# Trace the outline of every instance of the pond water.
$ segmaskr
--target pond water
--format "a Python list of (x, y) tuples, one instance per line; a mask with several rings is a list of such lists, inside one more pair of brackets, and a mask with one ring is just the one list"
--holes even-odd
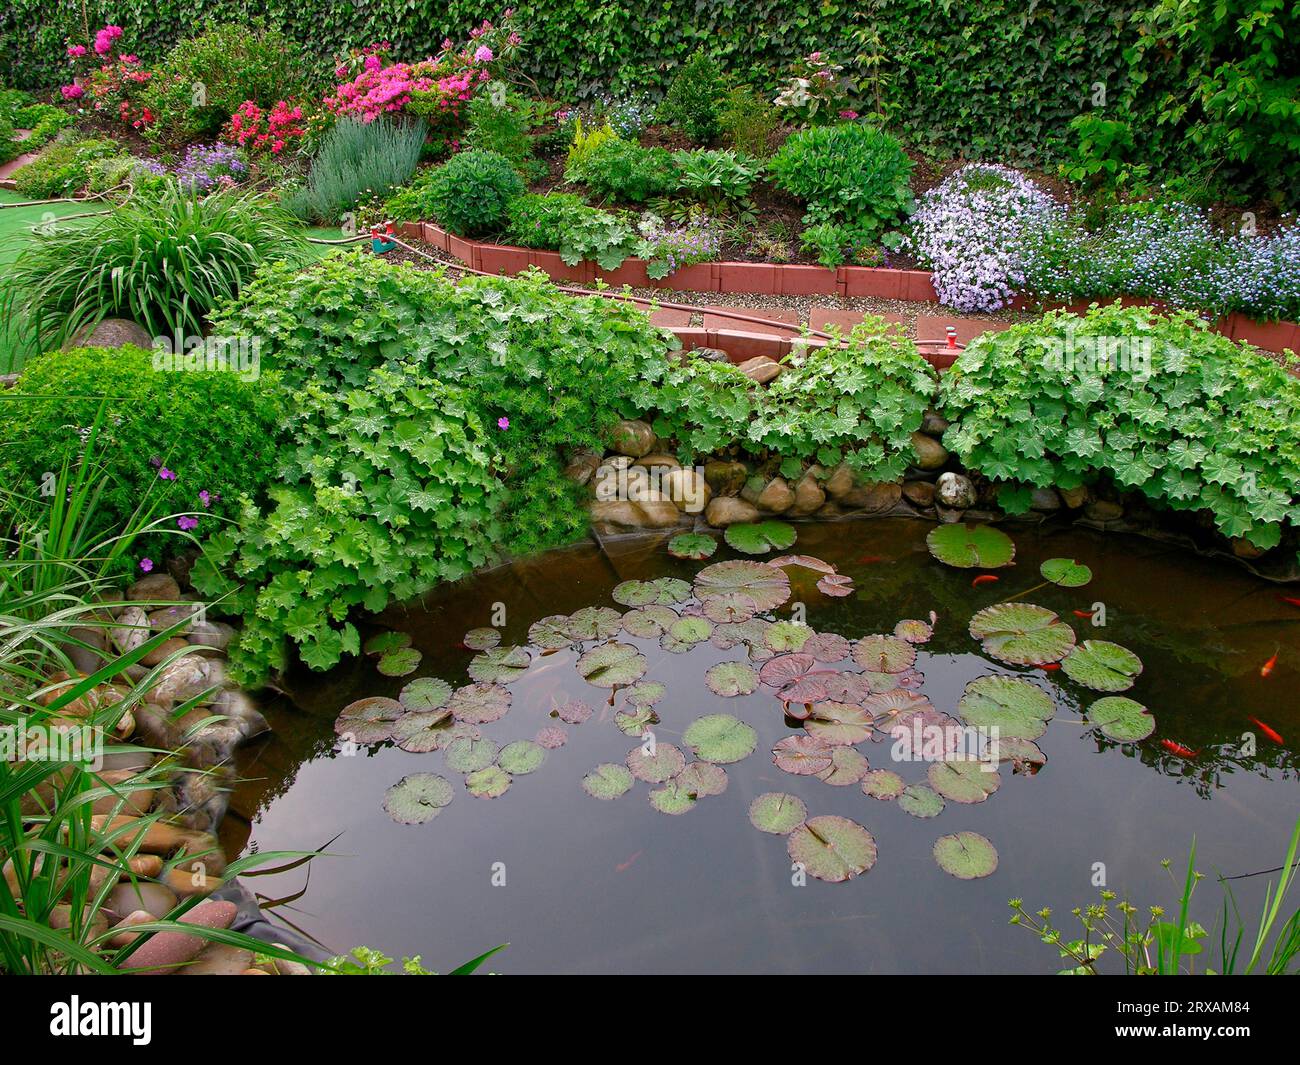
[[(361, 943), (447, 969), (503, 941), (512, 945), (490, 965), (497, 972), (1054, 972), (1055, 953), (1007, 922), (1012, 896), (1061, 914), (1097, 898), (1093, 881), (1102, 862), (1107, 884), (1139, 906), (1176, 903), (1178, 888), (1159, 862), (1170, 857), (1179, 876), (1194, 834), (1202, 871), (1234, 876), (1278, 866), (1300, 805), (1293, 741), (1300, 735), (1298, 609), (1279, 598), (1296, 591), (1265, 584), (1229, 565), (1155, 542), (1062, 529), (1012, 529), (1017, 561), (984, 585), (929, 556), (926, 523), (900, 520), (801, 526), (795, 551), (823, 559), (854, 579), (854, 594), (834, 599), (816, 590), (817, 572), (790, 566), (791, 600), (766, 617), (785, 618), (802, 602), (810, 628), (855, 640), (936, 613), (933, 637), (916, 648), (919, 692), (951, 715), (968, 682), (985, 675), (1024, 676), (1054, 698), (1056, 714), (1037, 743), (1048, 760), (1036, 774), (1000, 766), (1000, 788), (981, 803), (949, 802), (937, 818), (919, 819), (894, 802), (777, 768), (770, 753), (776, 742), (803, 732), (769, 687), (726, 699), (708, 690), (705, 671), (719, 662), (748, 660), (744, 645), (725, 651), (707, 640), (680, 654), (662, 650), (658, 639), (617, 636), (645, 654), (646, 680), (664, 683), (655, 741), (686, 749), (682, 731), (703, 714), (733, 714), (756, 730), (754, 753), (726, 766), (727, 788), (670, 817), (647, 801), (658, 785), (640, 782), (611, 802), (588, 796), (581, 782), (599, 763), (620, 763), (643, 742), (615, 725), (627, 692), (588, 684), (575, 668), (579, 654), (602, 641), (540, 655), (509, 684), (511, 710), (480, 730), (502, 746), (558, 725), (567, 741), (495, 799), (472, 796), (444, 752), (409, 753), (387, 743), (343, 754), (333, 724), (342, 707), (364, 696), (395, 696), (413, 677), (432, 676), (462, 686), (475, 653), (461, 646), (467, 630), (490, 625), (503, 606), (502, 646), (527, 646), (530, 624), (593, 605), (628, 612), (610, 596), (620, 582), (671, 576), (690, 582), (707, 564), (740, 557), (724, 544), (707, 563), (673, 559), (662, 536), (583, 545), (493, 571), (379, 619), (410, 636), (424, 658), (411, 677), (385, 678), (370, 657), (323, 676), (292, 676), (292, 698), (269, 708), (276, 737), (241, 753), (239, 785), (223, 830), (228, 851), (330, 848), (307, 866), (248, 880), (275, 914), (337, 951)], [(1085, 588), (1046, 586), (1020, 598), (1056, 611), (1084, 639), (1108, 639), (1135, 651), (1145, 668), (1127, 695), (1148, 706), (1157, 723), (1152, 737), (1132, 744), (1109, 741), (1081, 715), (1099, 696), (1057, 671), (1009, 666), (985, 653), (967, 631), (972, 613), (1039, 585), (1039, 563), (1050, 557), (1076, 558), (1093, 569)], [(797, 795), (812, 816), (841, 815), (867, 828), (879, 852), (874, 868), (846, 882), (794, 881), (786, 838), (751, 826), (749, 804), (766, 791)], [(454, 787), (453, 800), (425, 824), (399, 825), (384, 810), (386, 790), (412, 773), (438, 773)], [(981, 833), (999, 852), (997, 871), (982, 879), (960, 880), (939, 868), (931, 851), (939, 836), (966, 831)], [(875, 769), (894, 769), (909, 785), (927, 781), (927, 763), (893, 761), (889, 739), (857, 745)], [(1199, 891), (1201, 921), (1212, 928), (1223, 896), (1209, 878)], [(565, 724), (550, 711), (573, 699), (595, 710), (584, 724)], [(1234, 881), (1243, 908), (1258, 902), (1266, 877)], [(1105, 628), (1075, 615), (1105, 605)], [(1285, 740), (1270, 741), (1250, 719), (1262, 720)], [(1166, 748), (1165, 739), (1198, 754), (1187, 759)], [(859, 671), (850, 659), (818, 670)], [(1241, 751), (1246, 732), (1256, 734), (1255, 754)], [(1277, 665), (1266, 678), (1260, 666), (1277, 651)]]

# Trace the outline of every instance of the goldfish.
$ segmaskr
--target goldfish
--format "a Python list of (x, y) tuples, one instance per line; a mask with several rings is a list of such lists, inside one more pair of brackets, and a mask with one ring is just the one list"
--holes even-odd
[(984, 574), (979, 576), (978, 576), (972, 580), (972, 587), (977, 587), (983, 584), (999, 581), (999, 577), (991, 574)]
[(1300, 598), (1283, 596), (1279, 595), (1277, 598), (1282, 602), (1296, 607), (1300, 607)]
[(1041, 665), (1040, 668), (1046, 671), (1052, 671), (1059, 670), (1061, 667), (1059, 663), (1047, 663)]
[(1260, 674), (1261, 678), (1267, 678), (1273, 670), (1277, 662), (1278, 654), (1276, 651), (1262, 666), (1260, 670)]
[(1247, 718), (1258, 727), (1264, 734), (1267, 738), (1280, 745), (1284, 744), (1283, 737), (1275, 730), (1265, 723), (1254, 717)]
[(1195, 758), (1199, 752), (1191, 749), (1177, 742), (1167, 739), (1162, 739), (1161, 744), (1172, 753), (1180, 757), (1187, 758)]
[(858, 559), (858, 562), (866, 564), (875, 563), (879, 563), (885, 561), (882, 556), (874, 555), (865, 555)]
[(1081, 618), (1087, 618), (1091, 619), (1094, 613), (1090, 611), (1078, 610), (1077, 609), (1073, 611), (1074, 616)]
[(616, 872), (621, 873), (627, 870), (643, 852), (641, 851), (637, 851), (628, 859), (624, 862), (617, 864), (615, 868)]

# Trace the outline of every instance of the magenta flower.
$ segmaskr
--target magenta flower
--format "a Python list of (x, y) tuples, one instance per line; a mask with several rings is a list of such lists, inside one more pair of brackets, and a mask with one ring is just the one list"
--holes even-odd
[(67, 53), (68, 56), (74, 58), (79, 58), (86, 55), (87, 50), (85, 46), (80, 44), (68, 46)]
[(510, 424), (508, 417), (500, 417), (497, 423), (499, 429), (504, 430), (508, 429)]
[(481, 45), (476, 50), (474, 54), (475, 61), (482, 63), (487, 63), (492, 61), (494, 57), (491, 49), (485, 45)]
[(139, 568), (145, 573), (149, 573), (154, 567), (153, 560), (145, 556), (139, 563)]
[(198, 519), (191, 516), (181, 516), (177, 518), (177, 526), (183, 531), (190, 531), (197, 527), (198, 523)]
[(199, 498), (204, 508), (207, 509), (210, 507), (212, 496), (206, 489), (200, 491)]
[(175, 481), (177, 476), (175, 472), (164, 466), (160, 470), (158, 476), (159, 478), (164, 480)]
[(69, 101), (81, 98), (84, 94), (84, 90), (81, 86), (74, 84), (61, 86), (60, 90), (64, 99)]

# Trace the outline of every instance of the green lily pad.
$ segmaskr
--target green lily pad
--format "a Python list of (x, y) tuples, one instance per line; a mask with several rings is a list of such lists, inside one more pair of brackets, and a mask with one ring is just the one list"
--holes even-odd
[(409, 633), (397, 631), (384, 631), (373, 635), (364, 642), (362, 649), (365, 654), (378, 656), (393, 651), (411, 646), (412, 638)]
[(782, 567), (793, 565), (813, 570), (823, 574), (833, 574), (837, 571), (834, 566), (817, 557), (804, 554), (782, 555), (775, 559), (769, 560), (766, 564), (773, 567)]
[(1022, 678), (999, 676), (984, 676), (968, 683), (958, 704), (958, 711), (968, 725), (984, 728), (997, 728), (1000, 739), (1036, 739), (1046, 731), (1048, 721), (1054, 716), (1055, 706), (1052, 697), (1030, 681)]
[(671, 556), (681, 559), (703, 560), (712, 556), (717, 548), (717, 542), (715, 538), (706, 534), (698, 533), (683, 533), (675, 536), (668, 542), (667, 549)]
[(531, 658), (528, 652), (520, 647), (496, 647), (480, 653), (470, 662), (467, 671), (472, 679), (481, 683), (509, 684), (524, 674), (531, 663)]
[(567, 735), (563, 729), (553, 726), (547, 726), (540, 729), (536, 735), (535, 742), (544, 749), (548, 750), (557, 749), (565, 745), (567, 741)]
[(1049, 582), (1065, 588), (1077, 588), (1088, 584), (1092, 578), (1092, 572), (1089, 567), (1072, 559), (1062, 558), (1053, 558), (1044, 561), (1040, 567), (1041, 576)]
[(427, 753), (439, 749), (451, 715), (451, 709), (444, 707), (433, 711), (412, 711), (402, 715), (392, 726), (392, 738), (399, 748), (410, 753)]
[(648, 793), (648, 800), (653, 808), (662, 813), (670, 815), (682, 815), (696, 805), (697, 798), (675, 780), (670, 780), (661, 787)]
[(683, 603), (690, 599), (693, 593), (693, 588), (690, 582), (674, 577), (659, 577), (650, 582), (656, 589), (657, 596), (656, 601), (659, 605), (671, 606)]
[(451, 685), (441, 679), (433, 677), (420, 677), (406, 684), (399, 693), (398, 700), (409, 711), (431, 711), (445, 706), (452, 692)]
[(463, 642), (469, 650), (480, 651), (489, 650), (499, 645), (501, 640), (501, 634), (497, 629), (489, 627), (481, 627), (469, 630), (463, 638)]
[(800, 651), (809, 638), (813, 635), (813, 631), (808, 625), (792, 621), (785, 620), (771, 623), (764, 636), (764, 644), (774, 652), (779, 653)]
[(478, 798), (489, 799), (501, 796), (510, 788), (512, 781), (511, 775), (500, 767), (492, 765), (468, 774), (465, 783), (470, 794)]
[(520, 740), (509, 743), (501, 749), (497, 761), (499, 766), (512, 776), (524, 775), (534, 772), (544, 762), (546, 755), (545, 749), (537, 743), (527, 740)]
[(651, 708), (647, 706), (641, 706), (632, 711), (621, 711), (615, 715), (615, 723), (619, 729), (627, 735), (638, 737), (644, 734), (646, 730), (660, 721), (658, 714)]
[(891, 770), (880, 769), (867, 772), (863, 777), (861, 783), (861, 790), (868, 796), (885, 801), (891, 801), (899, 798), (903, 793), (905, 786), (903, 779), (896, 773)]
[(1153, 733), (1156, 723), (1147, 708), (1133, 700), (1123, 696), (1107, 696), (1096, 701), (1087, 710), (1088, 721), (1092, 726), (1100, 729), (1107, 737), (1120, 742), (1135, 742), (1146, 738)]
[(607, 801), (615, 799), (627, 792), (634, 784), (633, 776), (625, 766), (612, 763), (601, 763), (582, 779), (582, 787), (592, 797)]
[(724, 535), (727, 544), (736, 550), (746, 554), (764, 554), (772, 550), (786, 550), (794, 544), (797, 537), (794, 527), (788, 523), (773, 520), (754, 523), (738, 523), (727, 526)]
[(665, 650), (681, 652), (709, 640), (713, 631), (713, 623), (702, 617), (682, 617), (672, 624), (661, 640), (661, 645)]
[(982, 609), (972, 617), (969, 628), (971, 636), (982, 641), (984, 651), (1001, 661), (1017, 665), (1044, 665), (1062, 660), (1075, 645), (1076, 637), (1072, 628), (1061, 621), (1053, 611), (1029, 603), (1005, 602)]
[(716, 624), (713, 634), (710, 639), (712, 645), (723, 650), (729, 650), (743, 645), (752, 649), (763, 644), (766, 630), (772, 623), (760, 618), (752, 618), (744, 622)]
[(541, 619), (533, 623), (528, 630), (529, 643), (544, 650), (559, 650), (572, 644), (576, 640), (571, 631), (571, 621), (567, 615), (553, 615)]
[(933, 855), (938, 865), (946, 872), (959, 879), (970, 880), (983, 878), (991, 875), (996, 870), (998, 863), (998, 854), (991, 842), (981, 834), (969, 831), (965, 831), (940, 837), (933, 846)]
[(787, 835), (805, 821), (807, 814), (807, 807), (798, 797), (786, 793), (776, 792), (767, 792), (754, 799), (749, 808), (749, 821), (759, 830), (770, 834)]
[(661, 635), (678, 620), (678, 614), (670, 608), (659, 604), (651, 604), (627, 612), (622, 618), (622, 628), (630, 635), (640, 638), (653, 638)]
[(1115, 643), (1101, 640), (1085, 640), (1071, 651), (1061, 662), (1062, 671), (1074, 681), (1096, 691), (1109, 692), (1124, 691), (1131, 687), (1144, 668), (1138, 655)]
[(453, 741), (445, 747), (445, 758), (448, 768), (461, 773), (472, 773), (488, 767), (495, 763), (499, 750), (498, 744), (489, 738), (462, 738)]
[(803, 721), (803, 727), (810, 735), (829, 746), (842, 746), (860, 743), (871, 737), (873, 729), (873, 714), (860, 705), (831, 701), (822, 701), (814, 704), (810, 716)]
[(647, 754), (643, 747), (634, 748), (626, 757), (626, 764), (634, 777), (648, 783), (664, 783), (681, 772), (685, 765), (685, 758), (680, 749), (671, 744), (656, 743), (653, 754)]
[(335, 723), (335, 733), (341, 737), (351, 737), (352, 741), (359, 744), (379, 743), (390, 739), (393, 725), (406, 710), (399, 701), (384, 697), (367, 697), (353, 702), (344, 707)]
[(624, 606), (639, 607), (657, 602), (658, 592), (651, 581), (629, 580), (620, 583), (613, 588), (611, 595), (614, 601)]
[(732, 697), (752, 694), (758, 687), (758, 673), (746, 662), (723, 662), (715, 665), (706, 672), (706, 682), (710, 691), (721, 697)]
[(742, 593), (732, 593), (706, 598), (702, 604), (704, 616), (717, 624), (727, 624), (740, 623), (750, 620), (758, 610), (757, 603), (750, 597)]
[(862, 826), (846, 818), (834, 815), (825, 815), (809, 819), (792, 831), (787, 838), (787, 847), (791, 860), (800, 864), (809, 875), (827, 882), (843, 882), (868, 871), (876, 864), (877, 848), (874, 839)]
[(964, 804), (980, 803), (1000, 788), (1001, 778), (995, 766), (990, 769), (988, 763), (970, 758), (969, 760), (935, 762), (930, 765), (928, 772), (929, 783), (934, 790), (948, 800)]
[(1011, 762), (1015, 774), (1027, 773), (1034, 774), (1046, 763), (1047, 757), (1033, 741), (1024, 739), (999, 737), (996, 749), (1000, 762)]
[(639, 706), (651, 706), (661, 701), (667, 691), (666, 685), (658, 681), (642, 681), (625, 690), (624, 695), (629, 703)]
[(392, 677), (400, 677), (409, 675), (417, 669), (422, 658), (422, 653), (414, 648), (406, 647), (385, 652), (379, 657), (376, 667), (381, 674)]
[(626, 644), (612, 643), (597, 647), (583, 654), (579, 659), (576, 667), (579, 673), (589, 683), (598, 687), (611, 688), (633, 684), (643, 676), (647, 667), (647, 660), (636, 648)]
[(926, 784), (916, 784), (905, 787), (897, 800), (899, 807), (909, 814), (920, 819), (928, 819), (938, 816), (945, 807), (944, 798)]
[(790, 596), (790, 581), (784, 572), (754, 561), (735, 560), (716, 563), (706, 567), (697, 574), (694, 585), (695, 594), (702, 600), (715, 596), (740, 592), (753, 599), (759, 611), (771, 611), (784, 604)]
[(688, 764), (672, 781), (697, 799), (722, 794), (727, 788), (729, 781), (726, 771), (722, 766), (702, 761), (695, 761)]
[(453, 786), (443, 777), (429, 773), (417, 773), (406, 776), (386, 790), (383, 808), (396, 823), (409, 825), (420, 824), (430, 820), (452, 801), (454, 794)]
[(723, 764), (738, 762), (752, 753), (757, 745), (757, 735), (754, 729), (730, 714), (710, 714), (697, 719), (688, 726), (683, 734), (682, 739), (701, 761)]
[(622, 618), (619, 612), (607, 607), (585, 607), (575, 612), (568, 620), (568, 634), (571, 642), (609, 639), (621, 630)]
[(959, 568), (999, 568), (1011, 564), (1015, 554), (1015, 544), (1008, 535), (989, 525), (962, 523), (937, 525), (927, 536), (927, 545), (931, 554), (941, 562)]
[(870, 768), (867, 758), (855, 748), (850, 746), (837, 746), (832, 750), (832, 765), (817, 776), (819, 780), (834, 786), (847, 786), (859, 783)]
[(831, 767), (833, 748), (813, 736), (796, 734), (784, 738), (776, 743), (772, 750), (774, 763), (782, 770), (793, 775), (818, 775)]
[(472, 724), (485, 724), (498, 720), (510, 710), (512, 696), (508, 690), (496, 684), (475, 683), (460, 688), (452, 695), (449, 706), (453, 715), (457, 720)]
[(911, 667), (916, 662), (917, 654), (915, 646), (895, 636), (871, 635), (858, 640), (853, 649), (853, 660), (864, 669), (876, 672), (892, 674), (899, 673)]

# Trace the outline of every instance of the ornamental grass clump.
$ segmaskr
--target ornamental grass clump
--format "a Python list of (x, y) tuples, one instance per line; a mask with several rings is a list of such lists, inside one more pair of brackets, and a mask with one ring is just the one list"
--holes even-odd
[(942, 304), (964, 311), (996, 311), (1006, 306), (1025, 284), (1025, 244), (1027, 236), (1062, 216), (1064, 209), (1030, 179), (1006, 166), (973, 163), (952, 174), (939, 185), (925, 193), (905, 235), (903, 246), (931, 269), (936, 292)]

